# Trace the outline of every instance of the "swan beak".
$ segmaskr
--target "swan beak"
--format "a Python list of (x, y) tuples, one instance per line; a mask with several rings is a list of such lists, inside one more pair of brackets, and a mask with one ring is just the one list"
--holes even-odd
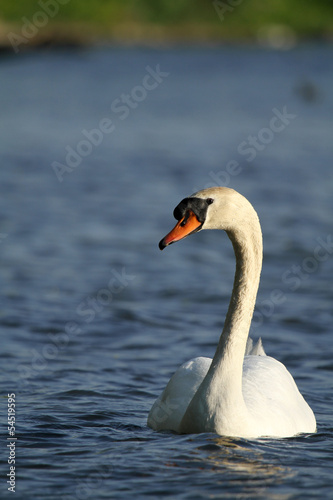
[(191, 234), (200, 230), (202, 226), (202, 222), (200, 222), (192, 210), (188, 210), (184, 217), (180, 220), (178, 222), (174, 228), (160, 241), (159, 246), (160, 250), (162, 250), (169, 245), (182, 239)]

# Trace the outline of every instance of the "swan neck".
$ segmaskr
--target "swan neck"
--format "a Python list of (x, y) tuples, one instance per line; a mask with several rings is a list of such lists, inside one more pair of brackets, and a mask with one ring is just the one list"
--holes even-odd
[(242, 375), (242, 366), (249, 332), (259, 285), (262, 262), (262, 237), (259, 220), (250, 231), (231, 231), (227, 233), (233, 245), (236, 261), (236, 267), (232, 294), (224, 326), (216, 353), (213, 360), (214, 365), (222, 363), (227, 367), (227, 358), (229, 361), (229, 370), (231, 366)]

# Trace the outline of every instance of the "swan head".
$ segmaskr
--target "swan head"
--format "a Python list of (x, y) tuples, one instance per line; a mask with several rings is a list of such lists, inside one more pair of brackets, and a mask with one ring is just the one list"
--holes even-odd
[(162, 250), (167, 246), (203, 229), (220, 229), (231, 233), (235, 230), (244, 227), (245, 230), (253, 222), (258, 223), (258, 218), (256, 213), (252, 206), (247, 199), (233, 189), (224, 187), (213, 187), (196, 192), (189, 197), (182, 200), (174, 210), (173, 214), (177, 221), (176, 226), (159, 242), (159, 248)]

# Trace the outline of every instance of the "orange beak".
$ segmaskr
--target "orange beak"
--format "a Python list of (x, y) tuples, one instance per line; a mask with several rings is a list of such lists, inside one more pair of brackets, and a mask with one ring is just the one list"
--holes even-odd
[(167, 246), (184, 238), (190, 234), (197, 232), (201, 228), (202, 224), (197, 218), (195, 214), (190, 209), (186, 214), (166, 236), (160, 241), (159, 246), (160, 250), (162, 250)]

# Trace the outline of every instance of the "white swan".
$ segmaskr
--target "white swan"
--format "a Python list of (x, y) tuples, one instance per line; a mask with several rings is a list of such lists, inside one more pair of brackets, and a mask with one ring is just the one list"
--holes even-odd
[(213, 359), (201, 357), (193, 359), (182, 365), (172, 377), (161, 395), (154, 404), (148, 416), (148, 425), (155, 430), (171, 430), (181, 433), (213, 432), (222, 435), (250, 438), (263, 437), (288, 437), (303, 433), (316, 432), (316, 421), (312, 411), (300, 393), (293, 378), (282, 363), (266, 355), (260, 342), (253, 348), (248, 336), (259, 284), (262, 261), (262, 236), (258, 216), (250, 203), (240, 194), (229, 188), (217, 187), (200, 191), (185, 199), (175, 208), (174, 215), (178, 222), (174, 229), (160, 242), (160, 249), (202, 229), (220, 229), (226, 231), (233, 245), (236, 259), (236, 267), (233, 290), (223, 330)]

